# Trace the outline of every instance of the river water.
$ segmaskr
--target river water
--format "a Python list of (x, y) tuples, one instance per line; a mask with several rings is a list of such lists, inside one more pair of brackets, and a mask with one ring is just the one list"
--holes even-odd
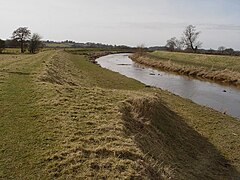
[(137, 80), (147, 85), (149, 85), (163, 89), (185, 98), (190, 99), (194, 102), (198, 104), (210, 107), (218, 111), (227, 113), (228, 114), (239, 119), (240, 117), (240, 90), (236, 88), (217, 84), (209, 82), (190, 78), (190, 77), (178, 75), (154, 69), (138, 64), (134, 62), (128, 57), (131, 54), (113, 54), (115, 55), (110, 55), (99, 58), (96, 60), (101, 67), (117, 72), (126, 76)]

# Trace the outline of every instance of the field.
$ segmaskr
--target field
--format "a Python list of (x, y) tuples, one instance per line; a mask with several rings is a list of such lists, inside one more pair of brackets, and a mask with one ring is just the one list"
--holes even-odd
[(230, 179), (240, 177), (240, 155), (239, 151), (240, 145), (240, 122), (235, 119), (208, 108), (197, 105), (192, 102), (156, 88), (150, 88), (134, 80), (113, 72), (101, 68), (97, 65), (90, 62), (91, 58), (100, 52), (91, 51), (87, 53), (72, 49), (66, 52), (62, 50), (51, 50), (32, 55), (15, 55), (8, 54), (0, 55), (0, 179), (84, 179), (88, 178), (99, 179), (172, 179)]
[(240, 86), (240, 56), (229, 56), (211, 55), (195, 54), (187, 53), (171, 52), (158, 51), (150, 53), (144, 55), (140, 55), (136, 54), (131, 58), (137, 62), (158, 68), (165, 70), (196, 77), (213, 80), (219, 82), (226, 83), (238, 86)]
[(47, 48), (69, 48), (74, 44), (70, 43), (54, 43), (46, 42), (44, 43)]
[(19, 48), (6, 48), (3, 50), (3, 54), (20, 54), (21, 52)]
[(211, 55), (197, 54), (187, 53), (167, 52), (161, 51), (163, 52), (157, 51), (150, 54), (154, 57), (159, 58), (160, 58), (164, 60), (170, 60), (177, 63), (184, 65), (192, 65), (196, 67), (205, 67), (210, 69), (213, 68), (217, 70), (222, 70), (227, 69), (238, 72), (240, 73), (240, 56), (231, 56)]

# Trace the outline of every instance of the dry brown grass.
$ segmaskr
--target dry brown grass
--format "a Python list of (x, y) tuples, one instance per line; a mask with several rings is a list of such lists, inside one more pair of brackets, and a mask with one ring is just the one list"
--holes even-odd
[[(162, 166), (156, 166), (155, 173), (158, 168), (162, 175), (168, 173), (168, 177), (179, 179), (220, 179), (224, 178), (229, 179), (240, 176), (239, 174), (212, 144), (208, 142), (208, 140), (192, 129), (179, 115), (172, 111), (166, 106), (161, 97), (156, 96), (152, 97), (136, 98), (125, 101), (123, 108), (122, 109), (127, 134), (133, 137), (139, 148), (157, 164)], [(165, 171), (163, 167), (170, 167), (170, 173)]]
[(7, 179), (119, 179), (212, 179), (230, 179), (239, 175), (236, 169), (240, 167), (239, 154), (237, 148), (240, 144), (238, 136), (240, 131), (239, 123), (229, 117), (206, 108), (201, 107), (181, 98), (157, 89), (147, 88), (141, 83), (104, 69), (87, 61), (83, 56), (73, 55), (60, 51), (49, 51), (24, 58), (11, 64), (4, 64), (3, 83), (0, 83), (1, 105), (0, 132), (2, 140), (0, 150), (0, 178)]
[(160, 51), (156, 51), (148, 54), (154, 58), (163, 60), (167, 61), (170, 60), (175, 62), (176, 63), (184, 65), (191, 65), (197, 67), (205, 67), (209, 69), (213, 68), (217, 70), (223, 70), (227, 68), (228, 69), (233, 71), (240, 72), (240, 65), (239, 60), (240, 62), (240, 56), (236, 56), (218, 55), (198, 54), (194, 53), (188, 53), (174, 52)]
[[(50, 72), (47, 75), (50, 80), (40, 77), (40, 80), (47, 82), (46, 87), (56, 89), (56, 94), (42, 102), (44, 106), (54, 107), (54, 111), (50, 111), (48, 115), (53, 123), (59, 125), (53, 129), (58, 129), (58, 134), (65, 134), (62, 138), (59, 150), (55, 152), (50, 152), (45, 161), (48, 165), (47, 170), (51, 177), (56, 178), (136, 178), (161, 179), (170, 179), (175, 178), (179, 179), (194, 178), (210, 178), (235, 177), (239, 175), (229, 161), (206, 139), (191, 128), (188, 124), (184, 123), (184, 119), (169, 109), (161, 99), (161, 97), (151, 95), (151, 92), (141, 92), (125, 90), (112, 89), (106, 89), (103, 81), (90, 80), (91, 75), (87, 77), (83, 70), (74, 69), (74, 61), (67, 61), (70, 57), (75, 58), (77, 57), (59, 53), (56, 57), (52, 58), (46, 66), (46, 72), (53, 68), (58, 71), (52, 77)], [(45, 72), (42, 77), (46, 76)]]
[(151, 159), (147, 160), (142, 150), (138, 148), (132, 138), (126, 135), (124, 124), (119, 108), (120, 102), (131, 96), (132, 92), (125, 90), (108, 89), (91, 86), (93, 82), (83, 73), (79, 74), (79, 69), (74, 69), (73, 62), (66, 60), (75, 56), (64, 53), (60, 53), (53, 57), (47, 62), (45, 62), (45, 69), (39, 77), (39, 84), (43, 90), (49, 94), (38, 103), (42, 107), (48, 107), (46, 112), (46, 122), (52, 121), (54, 132), (52, 137), (57, 137), (59, 144), (58, 148), (46, 153), (46, 157), (44, 161), (47, 164), (46, 169), (47, 174), (52, 178), (75, 178), (145, 178), (166, 178), (171, 177), (171, 171), (166, 168), (160, 163), (158, 164)]
[(208, 68), (203, 66), (199, 66), (189, 65), (187, 63), (183, 64), (176, 63), (174, 60), (161, 60), (161, 58), (158, 58), (147, 55), (141, 56), (137, 55), (139, 54), (135, 54), (131, 56), (132, 59), (137, 62), (151, 67), (158, 68), (166, 71), (173, 72), (190, 76), (195, 77), (197, 77), (211, 80), (216, 81), (222, 83), (226, 83), (234, 85), (239, 87), (240, 85), (240, 73), (236, 71), (233, 71), (229, 69), (221, 69), (219, 70), (212, 67), (213, 68)]

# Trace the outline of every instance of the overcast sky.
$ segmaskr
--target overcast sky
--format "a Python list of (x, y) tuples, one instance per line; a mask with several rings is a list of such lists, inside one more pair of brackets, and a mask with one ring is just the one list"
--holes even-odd
[(230, 47), (240, 50), (240, 0), (0, 0), (0, 20), (1, 24), (0, 33), (0, 38), (5, 39), (11, 37), (11, 33), (17, 28), (21, 26), (29, 27), (29, 29), (42, 35), (44, 39), (55, 40), (72, 40), (80, 42), (97, 42), (113, 44), (122, 44), (134, 46), (144, 44), (147, 46), (162, 45), (166, 45), (166, 40), (172, 37), (180, 37), (185, 27), (190, 24), (196, 25), (197, 29), (201, 31), (200, 39), (203, 43), (203, 48), (216, 48), (220, 46)]

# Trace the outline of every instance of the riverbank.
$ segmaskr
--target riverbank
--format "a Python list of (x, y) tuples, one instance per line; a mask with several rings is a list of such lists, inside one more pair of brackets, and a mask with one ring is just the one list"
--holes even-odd
[(165, 71), (173, 72), (193, 77), (196, 77), (210, 80), (218, 82), (232, 85), (240, 87), (240, 57), (223, 56), (211, 55), (188, 54), (184, 53), (166, 52), (154, 52), (152, 53), (142, 54), (140, 55), (136, 53), (131, 56), (132, 59), (137, 62), (151, 67), (158, 68)]
[(0, 63), (1, 72), (0, 95), (0, 136), (2, 140), (0, 144), (0, 178), (5, 179), (70, 179), (93, 178), (100, 179), (107, 178), (112, 179), (116, 178), (121, 179), (127, 178), (166, 179), (220, 179), (224, 178), (229, 179), (239, 177), (240, 165), (239, 147), (240, 123), (235, 119), (208, 108), (197, 105), (192, 102), (156, 88), (147, 87), (143, 84), (114, 72), (104, 69), (90, 62), (87, 56), (83, 55), (71, 54), (59, 50), (43, 52), (35, 55), (22, 55), (18, 57), (5, 54)]
[(112, 49), (96, 48), (81, 48), (73, 49), (69, 48), (65, 50), (66, 52), (77, 55), (84, 56), (91, 62), (95, 64), (98, 63), (95, 60), (100, 57), (112, 54), (125, 53), (133, 53), (136, 51), (133, 49)]

